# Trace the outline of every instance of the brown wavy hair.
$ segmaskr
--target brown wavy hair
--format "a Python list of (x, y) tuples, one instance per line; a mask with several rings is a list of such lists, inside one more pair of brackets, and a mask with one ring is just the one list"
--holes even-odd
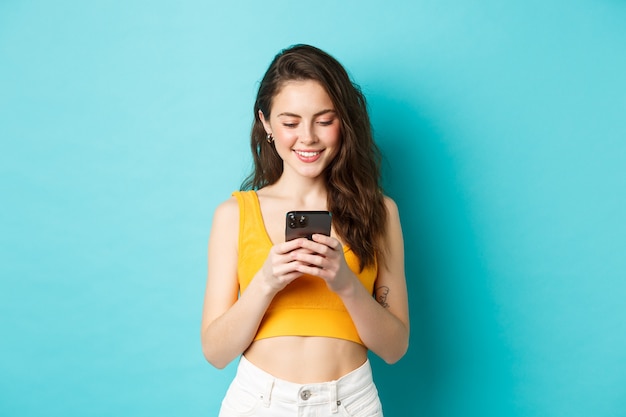
[(344, 67), (333, 57), (316, 47), (299, 44), (283, 50), (275, 56), (260, 84), (254, 108), (254, 121), (251, 133), (251, 146), (254, 162), (254, 170), (242, 184), (242, 189), (258, 189), (276, 182), (283, 173), (283, 163), (274, 146), (266, 141), (266, 133), (258, 114), (259, 110), (269, 119), (273, 99), (287, 81), (313, 80), (319, 82), (325, 89), (332, 101), (341, 124), (341, 145), (336, 156), (326, 169), (328, 209), (333, 214), (333, 225), (337, 234), (351, 249), (360, 261), (360, 268), (373, 265), (383, 256), (382, 239), (384, 233), (387, 215), (381, 183), (381, 152), (374, 141), (365, 97), (360, 88), (350, 78)]

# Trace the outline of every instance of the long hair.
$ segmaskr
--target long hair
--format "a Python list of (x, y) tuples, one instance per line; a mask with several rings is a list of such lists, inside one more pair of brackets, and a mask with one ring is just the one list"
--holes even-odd
[(328, 209), (332, 212), (334, 228), (337, 234), (350, 248), (360, 261), (361, 269), (375, 264), (384, 254), (382, 243), (387, 214), (380, 179), (381, 153), (374, 141), (365, 98), (358, 85), (354, 84), (345, 69), (336, 59), (320, 49), (307, 45), (296, 45), (279, 52), (271, 63), (260, 84), (254, 108), (254, 121), (251, 133), (251, 147), (254, 163), (254, 170), (242, 184), (242, 189), (258, 189), (276, 182), (283, 173), (283, 163), (274, 146), (266, 141), (266, 132), (258, 114), (259, 110), (269, 119), (273, 99), (287, 81), (315, 80), (321, 84), (331, 99), (341, 124), (341, 144), (337, 155), (326, 169)]

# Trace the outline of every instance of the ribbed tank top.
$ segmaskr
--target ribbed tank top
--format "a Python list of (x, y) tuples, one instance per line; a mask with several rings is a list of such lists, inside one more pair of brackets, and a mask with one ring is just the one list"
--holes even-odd
[[(291, 283), (276, 295), (265, 313), (254, 340), (280, 336), (317, 336), (339, 338), (363, 344), (358, 334), (355, 326), (340, 298), (328, 288), (323, 279), (309, 275), (304, 275)], [(238, 278), (241, 294), (245, 291), (253, 277), (261, 268), (267, 257), (272, 246), (272, 242), (265, 228), (256, 191), (238, 191), (233, 193), (239, 204), (240, 213), (238, 255)], [(359, 270), (359, 260), (345, 244), (343, 250), (347, 264), (371, 295), (377, 275), (377, 265)]]

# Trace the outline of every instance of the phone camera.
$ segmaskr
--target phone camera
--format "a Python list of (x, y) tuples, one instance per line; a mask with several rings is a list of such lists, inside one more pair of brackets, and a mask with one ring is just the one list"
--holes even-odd
[(289, 213), (287, 215), (287, 225), (288, 225), (290, 229), (299, 229), (305, 227), (309, 224), (309, 218), (303, 214)]
[(293, 229), (306, 227), (308, 224), (308, 217), (304, 215), (297, 215), (294, 213), (289, 213), (288, 216), (288, 221), (287, 223), (289, 228)]
[(304, 226), (305, 228), (308, 223), (308, 219), (306, 216), (302, 215), (301, 215), (299, 219), (298, 218), (299, 227), (303, 228)]
[(294, 229), (298, 227), (298, 225), (295, 214), (293, 213), (289, 213), (288, 216), (288, 222), (289, 228)]

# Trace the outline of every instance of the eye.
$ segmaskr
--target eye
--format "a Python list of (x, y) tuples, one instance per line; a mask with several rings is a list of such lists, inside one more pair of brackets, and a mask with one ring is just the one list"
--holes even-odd
[(284, 127), (289, 128), (293, 128), (297, 127), (297, 123), (289, 123), (286, 122), (282, 123)]
[(333, 124), (335, 120), (336, 119), (333, 119), (329, 120), (324, 120), (318, 121), (318, 125), (319, 124), (323, 126), (329, 126)]

